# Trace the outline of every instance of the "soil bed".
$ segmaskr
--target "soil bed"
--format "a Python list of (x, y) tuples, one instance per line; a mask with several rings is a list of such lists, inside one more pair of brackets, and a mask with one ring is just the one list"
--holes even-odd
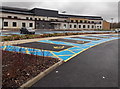
[(19, 87), (26, 82), (37, 75), (41, 72), (42, 72), (51, 66), (59, 61), (57, 58), (46, 57), (31, 55), (19, 53), (16, 52), (2, 51), (2, 84), (3, 88), (1, 89), (8, 89), (10, 88), (15, 89)]
[(99, 33), (95, 32), (87, 33), (71, 33), (67, 32), (69, 33), (58, 33), (46, 34), (40, 35), (36, 34), (32, 35), (27, 34), (25, 35), (16, 35), (6, 36), (2, 36), (1, 39), (3, 41), (11, 41), (16, 40), (29, 39), (40, 38), (51, 37), (64, 36), (76, 35), (80, 35), (93, 34), (114, 34), (114, 32), (103, 32)]

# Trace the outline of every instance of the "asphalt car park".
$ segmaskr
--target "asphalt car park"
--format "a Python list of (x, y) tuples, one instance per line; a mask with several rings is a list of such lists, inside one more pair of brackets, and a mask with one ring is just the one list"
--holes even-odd
[(38, 49), (51, 51), (55, 51), (58, 52), (64, 50), (68, 48), (73, 47), (73, 46), (64, 45), (54, 44), (49, 43), (35, 42), (28, 42), (30, 43), (26, 43), (15, 45), (16, 46), (25, 47)]
[[(77, 55), (90, 48), (102, 43), (113, 40), (118, 39), (119, 39), (118, 34), (114, 34), (111, 36), (108, 35), (111, 35), (109, 34), (106, 36), (102, 35), (94, 35), (90, 36), (92, 35), (87, 36), (83, 35), (84, 36), (67, 37), (58, 39), (57, 37), (57, 39), (47, 40), (42, 40), (34, 42), (27, 43), (15, 45), (2, 46), (0, 47), (4, 49), (3, 50), (18, 52), (22, 52), (23, 53), (37, 55), (42, 56), (41, 50), (44, 51), (44, 56), (49, 56), (57, 58), (59, 58), (65, 61), (65, 62), (69, 60)], [(109, 39), (108, 38), (107, 36), (108, 36), (109, 36)], [(48, 54), (49, 52), (49, 55)]]
[[(101, 34), (97, 35), (98, 34), (95, 34), (91, 35), (85, 35), (70, 37), (60, 38), (56, 38), (48, 40), (40, 40), (32, 42), (23, 43), (15, 45), (0, 46), (1, 49), (14, 52), (20, 52), (25, 54), (29, 54), (41, 56), (48, 56), (61, 59), (62, 60), (65, 62), (64, 65), (61, 66), (55, 70), (45, 77), (40, 80), (30, 88), (37, 87), (84, 87), (117, 87), (118, 85), (118, 64), (117, 66), (118, 60), (118, 54), (117, 56), (118, 48), (118, 39), (120, 39), (120, 35), (118, 34), (109, 34), (105, 35)], [(108, 88), (106, 89), (110, 89), (112, 88)]]
[(82, 39), (93, 40), (101, 40), (96, 38), (91, 38), (79, 37), (71, 37), (74, 38)]
[(86, 41), (78, 40), (66, 39), (52, 39), (52, 41), (57, 41), (68, 42), (73, 43), (84, 44), (89, 42), (91, 41)]
[(69, 61), (63, 65), (62, 65), (53, 71), (48, 75), (43, 78), (33, 85), (30, 89), (35, 88), (49, 88), (49, 87), (54, 89), (54, 88), (58, 87), (62, 88), (69, 87), (69, 89), (75, 89), (73, 88), (84, 89), (118, 89), (118, 74), (118, 40), (111, 40), (113, 41), (106, 42), (97, 46), (94, 47), (74, 57)]

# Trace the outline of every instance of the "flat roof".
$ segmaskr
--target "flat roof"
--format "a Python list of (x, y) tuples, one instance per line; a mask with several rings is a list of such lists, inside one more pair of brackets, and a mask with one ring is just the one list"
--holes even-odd
[[(6, 6), (0, 6), (0, 12), (12, 13), (21, 14), (31, 15), (40, 16), (51, 16), (49, 17), (53, 16), (52, 17), (67, 18), (71, 18), (69, 17), (73, 18), (71, 17), (76, 18), (81, 18), (93, 20), (102, 20), (104, 19), (100, 16), (87, 16), (77, 15), (63, 14), (58, 14), (58, 11), (57, 10), (53, 10), (40, 8), (27, 9), (23, 8), (10, 7)], [(40, 9), (40, 13), (39, 11)]]
[(63, 14), (59, 14), (60, 17), (70, 18), (71, 17), (78, 18), (91, 19), (97, 19), (95, 20), (99, 19), (97, 20), (103, 20), (103, 18), (99, 16), (87, 16), (77, 15), (73, 15)]
[(29, 9), (19, 8), (13, 7), (1, 6), (0, 7), (0, 12), (12, 13), (19, 14), (20, 14), (32, 15), (34, 14), (30, 12)]

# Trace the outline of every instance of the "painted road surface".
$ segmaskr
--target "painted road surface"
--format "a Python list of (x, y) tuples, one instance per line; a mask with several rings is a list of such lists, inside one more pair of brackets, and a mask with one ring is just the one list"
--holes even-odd
[[(117, 88), (110, 88), (113, 87), (118, 87), (118, 40), (113, 40), (99, 45), (89, 49), (90, 50), (85, 51), (82, 53), (76, 56), (66, 63), (64, 63), (64, 65), (59, 66), (59, 67), (40, 80), (29, 89), (33, 89), (35, 87), (42, 87), (41, 89), (43, 89), (43, 87), (79, 87), (78, 89), (85, 89), (80, 87), (95, 87), (93, 88), (84, 88), (87, 89), (119, 89)], [(100, 88), (101, 87), (109, 87), (107, 88)], [(99, 88), (95, 88), (98, 87), (100, 87)], [(53, 88), (52, 88), (50, 89), (55, 89)], [(71, 88), (73, 89), (75, 88)]]
[(71, 37), (62, 38), (49, 40), (44, 40), (32, 42), (22, 44), (14, 45), (1, 46), (2, 49), (8, 51), (18, 52), (22, 53), (36, 55), (41, 56), (45, 55), (43, 56), (48, 56), (61, 59), (62, 60), (66, 62), (67, 61), (79, 54), (88, 49), (95, 46), (105, 42), (113, 40), (118, 39), (120, 38), (118, 34), (109, 34), (107, 35), (86, 35)]

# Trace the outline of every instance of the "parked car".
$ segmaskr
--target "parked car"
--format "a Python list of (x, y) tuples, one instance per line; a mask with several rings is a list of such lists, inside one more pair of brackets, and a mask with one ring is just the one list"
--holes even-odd
[(115, 32), (118, 33), (120, 32), (120, 29), (115, 29)]
[(35, 34), (35, 30), (34, 30), (31, 28), (21, 28), (20, 30), (20, 34)]

